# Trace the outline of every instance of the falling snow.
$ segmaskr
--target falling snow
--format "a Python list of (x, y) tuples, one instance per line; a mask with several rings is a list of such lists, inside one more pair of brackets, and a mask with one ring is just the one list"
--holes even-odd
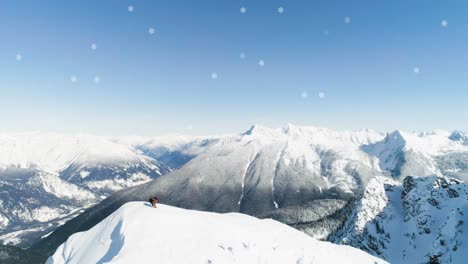
[(215, 80), (216, 79), (218, 78), (218, 74), (215, 72), (214, 71), (211, 75), (211, 78)]
[(128, 6), (127, 10), (129, 11), (127, 12), (131, 12), (129, 13), (134, 12), (134, 7), (135, 6), (131, 5), (129, 6)]
[(414, 66), (413, 71), (415, 74), (419, 74), (420, 72), (420, 68), (419, 67), (415, 67)]
[(284, 12), (284, 8), (283, 7), (279, 7), (277, 10), (278, 13), (282, 14)]
[(101, 78), (99, 76), (95, 76), (93, 80), (95, 84), (96, 83), (97, 84), (101, 82)]
[(259, 60), (258, 65), (261, 67), (263, 67), (265, 64), (264, 60), (260, 59), (262, 60)]
[(21, 55), (23, 54), (18, 53), (18, 55), (17, 53), (15, 57), (17, 61), (22, 61), (23, 56)]
[(241, 54), (240, 52), (240, 57), (241, 59), (245, 59), (246, 57), (245, 53), (243, 51)]
[(308, 93), (304, 91), (303, 91), (300, 96), (301, 96), (302, 99), (307, 99), (308, 97)]
[(240, 13), (245, 14), (247, 11), (248, 10), (244, 7), (241, 7), (240, 9)]
[(323, 92), (319, 92), (318, 95), (320, 99), (326, 98), (325, 97), (325, 93)]
[(448, 25), (448, 21), (447, 20), (443, 20), (442, 22), (441, 20), (441, 26), (443, 27), (447, 27)]
[(351, 18), (348, 16), (344, 18), (344, 22), (347, 24), (351, 23)]
[(98, 49), (97, 48), (97, 44), (96, 43), (92, 43), (91, 45), (91, 49), (94, 50)]
[(148, 29), (148, 33), (151, 35), (155, 34), (155, 28), (151, 27)]
[(77, 82), (77, 80), (78, 80), (76, 76), (72, 75), (70, 78), (70, 81), (73, 83)]

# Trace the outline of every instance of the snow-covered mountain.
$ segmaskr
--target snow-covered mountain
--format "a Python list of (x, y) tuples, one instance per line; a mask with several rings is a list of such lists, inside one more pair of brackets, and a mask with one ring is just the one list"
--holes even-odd
[(134, 136), (111, 138), (114, 142), (133, 147), (141, 151), (146, 155), (164, 163), (174, 169), (180, 168), (182, 166), (193, 158), (205, 151), (209, 146), (217, 141), (219, 137), (182, 136), (184, 135), (167, 135), (165, 136), (150, 137)]
[[(324, 128), (288, 126), (284, 128), (276, 129), (254, 126), (244, 133), (231, 135), (204, 137), (188, 137), (182, 136), (150, 137), (96, 138), (122, 151), (130, 151), (130, 157), (137, 157), (154, 165), (155, 158), (161, 160), (177, 169), (149, 183), (119, 191), (92, 208), (84, 212), (35, 244), (32, 248), (43, 254), (50, 254), (73, 233), (91, 228), (126, 202), (146, 199), (155, 194), (165, 203), (179, 207), (218, 212), (240, 212), (264, 218), (273, 218), (305, 232), (316, 238), (325, 239), (332, 233), (337, 232), (354, 208), (354, 201), (362, 196), (370, 180), (379, 175), (399, 183), (408, 175), (426, 176), (430, 175), (449, 176), (459, 180), (466, 180), (468, 176), (468, 147), (464, 132), (451, 133), (440, 131), (411, 133), (399, 131), (385, 134), (369, 130), (339, 132)], [(65, 169), (58, 173), (45, 169), (41, 172), (52, 176), (65, 184), (70, 184), (95, 196), (101, 196), (100, 188), (93, 189), (88, 181), (93, 182), (88, 169), (82, 176), (82, 170)], [(119, 177), (103, 171), (101, 175), (114, 184), (119, 183)], [(99, 155), (89, 160), (118, 160), (119, 155), (106, 159)], [(64, 168), (48, 160), (46, 168)], [(64, 171), (76, 172), (66, 177), (61, 176)], [(100, 145), (93, 142), (86, 150)], [(83, 168), (79, 165), (67, 168)], [(126, 170), (114, 165), (119, 171)], [(81, 197), (85, 200), (87, 196), (83, 193)], [(62, 218), (61, 224), (68, 218)], [(53, 225), (50, 230), (57, 228)], [(159, 168), (164, 165), (155, 165)]]
[(171, 171), (167, 166), (151, 158), (144, 155), (139, 151), (131, 147), (115, 143), (105, 138), (87, 135), (78, 135), (74, 136), (48, 133), (23, 133), (19, 134), (0, 134), (0, 240), (5, 244), (18, 244), (26, 246), (33, 240), (53, 230), (59, 225), (65, 222), (85, 208), (100, 201), (115, 191), (147, 182)]
[[(204, 138), (198, 138), (193, 142), (178, 144), (172, 151), (190, 155), (190, 159), (178, 169), (151, 182), (115, 193), (105, 200), (64, 225), (32, 247), (44, 254), (50, 254), (73, 233), (91, 228), (126, 202), (144, 200), (156, 194), (164, 203), (185, 208), (216, 212), (239, 212), (263, 218), (273, 218), (303, 231), (316, 238), (325, 239), (332, 233), (337, 232), (354, 208), (354, 201), (360, 199), (369, 183), (376, 175), (399, 182), (407, 175), (429, 176), (446, 174), (459, 180), (464, 180), (468, 171), (468, 147), (462, 141), (451, 138), (451, 133), (442, 132), (408, 133), (399, 131), (384, 134), (369, 130), (339, 132), (323, 128), (301, 127), (290, 125), (285, 128), (275, 129), (256, 126), (241, 134)], [(146, 146), (142, 142), (139, 147)]]
[(370, 181), (361, 200), (357, 201), (354, 209), (347, 219), (342, 228), (330, 237), (330, 241), (354, 246), (387, 260), (392, 263), (466, 263), (466, 251), (468, 240), (468, 185), (456, 179), (445, 177), (418, 177), (407, 176), (402, 183), (383, 177), (377, 177)]
[(75, 234), (68, 239), (47, 262), (48, 264), (99, 263), (201, 263), (305, 263), (368, 263), (373, 264), (386, 262), (352, 247), (335, 245), (328, 242), (320, 242), (288, 226), (272, 220), (261, 220), (242, 214), (220, 214), (188, 210), (162, 205), (155, 209), (142, 202), (133, 202), (124, 205), (101, 222), (88, 231)]
[(390, 173), (393, 177), (398, 178), (404, 177), (410, 175), (418, 175), (422, 176), (433, 175), (445, 175), (468, 181), (468, 147), (462, 133), (458, 132), (451, 133), (440, 131), (413, 133), (408, 133), (400, 131), (395, 131), (386, 135), (384, 140), (371, 144), (362, 146), (362, 150), (369, 154), (378, 158), (381, 171)]

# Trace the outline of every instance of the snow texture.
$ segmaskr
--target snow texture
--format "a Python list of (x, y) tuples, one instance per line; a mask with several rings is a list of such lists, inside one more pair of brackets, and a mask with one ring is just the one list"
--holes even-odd
[(100, 263), (185, 263), (222, 263), (281, 263), (387, 263), (352, 247), (335, 245), (330, 243), (317, 241), (294, 229), (273, 220), (260, 220), (246, 215), (233, 213), (227, 214), (219, 214), (188, 210), (162, 205), (155, 209), (142, 202), (132, 202), (124, 205), (100, 223), (88, 231), (75, 234), (68, 239), (47, 262), (47, 264)]
[(468, 219), (466, 213), (468, 209), (468, 186), (461, 181), (451, 178), (434, 176), (430, 177), (415, 177), (409, 176), (404, 179), (403, 184), (383, 177), (376, 177), (369, 183), (363, 196), (339, 232), (331, 237), (331, 241), (354, 246), (384, 259), (392, 263), (466, 263), (466, 253), (464, 249), (468, 240), (468, 230), (466, 226)]

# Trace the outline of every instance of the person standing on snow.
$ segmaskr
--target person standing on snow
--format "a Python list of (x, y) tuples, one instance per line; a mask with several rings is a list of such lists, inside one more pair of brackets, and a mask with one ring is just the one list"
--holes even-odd
[(157, 205), (158, 201), (157, 197), (153, 197), (149, 199), (149, 203), (150, 202), (152, 207), (157, 208)]

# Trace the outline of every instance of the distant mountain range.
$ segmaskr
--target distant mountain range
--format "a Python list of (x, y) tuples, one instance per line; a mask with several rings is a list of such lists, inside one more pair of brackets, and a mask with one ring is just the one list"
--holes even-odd
[(150, 181), (170, 171), (169, 167), (143, 154), (138, 150), (129, 146), (118, 144), (104, 138), (87, 135), (69, 136), (57, 134), (35, 133), (25, 133), (10, 135), (0, 135), (0, 239), (5, 244), (28, 246), (71, 218), (79, 214), (81, 210), (99, 202), (115, 191)]
[[(71, 185), (78, 189), (65, 193), (86, 197), (85, 193), (92, 197), (74, 206), (75, 210), (80, 210), (95, 203), (110, 194), (108, 198), (56, 229), (63, 216), (74, 216), (71, 209), (58, 217), (48, 217), (57, 224), (42, 232), (33, 234), (27, 238), (23, 235), (3, 240), (13, 244), (26, 245), (34, 244), (30, 249), (48, 256), (73, 233), (91, 228), (126, 202), (140, 200), (156, 195), (164, 203), (180, 207), (215, 212), (239, 212), (260, 217), (271, 217), (305, 232), (313, 237), (351, 245), (362, 248), (375, 255), (392, 261), (404, 255), (390, 253), (384, 250), (374, 251), (364, 239), (347, 239), (340, 231), (353, 228), (350, 217), (356, 214), (363, 197), (381, 197), (386, 195), (368, 188), (383, 179), (393, 182), (393, 186), (403, 186), (406, 176), (431, 177), (427, 179), (443, 179), (450, 183), (457, 181), (461, 184), (468, 179), (468, 143), (466, 133), (437, 131), (410, 133), (399, 131), (384, 133), (368, 130), (339, 132), (325, 128), (289, 126), (277, 130), (255, 125), (243, 134), (203, 137), (168, 136), (164, 137), (131, 137), (109, 138), (86, 136), (70, 136), (72, 142), (78, 138), (93, 138), (92, 143), (82, 148), (70, 143), (64, 147), (33, 158), (19, 160), (40, 160), (33, 162), (8, 162), (0, 176), (3, 182), (8, 170), (37, 168), (39, 163), (45, 168), (34, 172), (35, 177), (44, 174), (55, 180)], [(84, 151), (81, 159), (64, 159), (75, 155), (66, 154), (44, 161), (37, 157), (55, 153), (82, 153), (75, 149)], [(406, 252), (407, 259), (426, 260), (437, 255), (435, 251), (420, 245), (425, 257), (408, 256), (413, 252)], [(403, 201), (389, 196), (366, 223), (373, 220), (389, 201), (397, 204)], [(78, 198), (64, 198), (40, 188), (31, 197), (43, 192), (61, 201), (76, 200)], [(49, 203), (25, 204), (25, 208), (31, 212)], [(459, 208), (454, 199), (447, 199), (443, 202), (452, 208)], [(11, 216), (10, 211), (0, 209), (0, 217)], [(11, 159), (12, 155), (2, 153), (0, 161)], [(466, 192), (459, 191), (460, 201), (466, 201)], [(49, 134), (64, 141), (68, 136)], [(25, 137), (17, 139), (22, 144), (29, 144)], [(49, 160), (68, 160), (68, 162), (54, 163)], [(10, 228), (20, 226), (10, 221)], [(25, 192), (32, 188), (28, 185), (24, 185)], [(44, 137), (44, 134), (32, 134), (36, 137)], [(130, 187), (154, 179), (146, 184)], [(409, 221), (406, 225), (413, 225), (415, 221)], [(391, 211), (396, 214), (403, 211)], [(10, 230), (2, 234), (11, 234)], [(116, 189), (123, 189), (112, 194)], [(55, 229), (52, 234), (46, 234)]]

